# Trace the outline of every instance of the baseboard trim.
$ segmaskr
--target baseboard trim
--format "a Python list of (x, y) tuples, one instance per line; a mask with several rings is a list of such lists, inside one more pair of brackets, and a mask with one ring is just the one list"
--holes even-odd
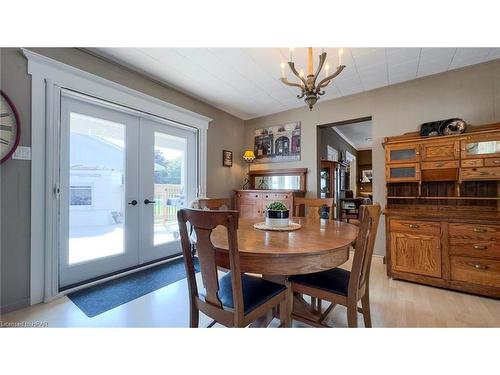
[(6, 314), (16, 310), (30, 306), (30, 298), (24, 298), (24, 299), (14, 302), (4, 306), (0, 306), (0, 314)]

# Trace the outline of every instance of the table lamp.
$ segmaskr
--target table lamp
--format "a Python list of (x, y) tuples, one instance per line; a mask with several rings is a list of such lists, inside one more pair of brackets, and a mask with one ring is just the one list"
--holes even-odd
[(249, 176), (250, 168), (250, 164), (255, 160), (255, 156), (254, 151), (250, 150), (244, 151), (243, 158), (248, 165), (248, 170), (247, 177), (244, 182), (243, 189), (248, 189), (250, 186), (250, 174)]

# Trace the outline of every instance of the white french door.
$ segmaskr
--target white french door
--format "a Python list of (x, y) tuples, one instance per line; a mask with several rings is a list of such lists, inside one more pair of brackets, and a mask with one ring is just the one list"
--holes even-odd
[(102, 102), (77, 96), (63, 94), (61, 98), (59, 209), (59, 287), (63, 288), (181, 253), (176, 217), (177, 209), (186, 206), (196, 195), (197, 179), (197, 133), (195, 129), (177, 126), (165, 120), (155, 118)]
[(180, 252), (179, 232), (176, 215), (179, 208), (184, 207), (196, 197), (197, 191), (197, 141), (196, 132), (183, 129), (168, 127), (161, 123), (150, 119), (141, 119), (140, 146), (140, 169), (139, 173), (141, 202), (140, 202), (140, 262), (144, 263), (172, 255)]

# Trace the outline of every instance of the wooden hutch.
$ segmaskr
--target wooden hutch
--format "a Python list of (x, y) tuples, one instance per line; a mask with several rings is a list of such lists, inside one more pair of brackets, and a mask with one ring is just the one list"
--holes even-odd
[(293, 169), (281, 169), (259, 170), (250, 171), (249, 175), (250, 189), (246, 189), (234, 190), (235, 204), (235, 209), (239, 211), (239, 218), (257, 219), (265, 217), (265, 209), (268, 204), (278, 201), (284, 203), (293, 213), (293, 199), (295, 196), (302, 197), (305, 195), (307, 183), (307, 168), (295, 168)]
[(500, 290), (500, 123), (497, 124), (469, 127), (465, 134), (424, 138), (415, 133), (385, 139), (387, 207), (386, 211), (387, 272), (390, 277), (499, 298)]

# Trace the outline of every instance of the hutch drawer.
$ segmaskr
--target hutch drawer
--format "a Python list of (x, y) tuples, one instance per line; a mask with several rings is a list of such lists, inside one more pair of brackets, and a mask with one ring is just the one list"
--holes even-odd
[(482, 224), (462, 223), (449, 223), (449, 233), (450, 239), (452, 243), (457, 242), (463, 242), (464, 240), (477, 241), (500, 241), (500, 227), (497, 225), (486, 225)]
[(424, 221), (414, 220), (397, 220), (391, 219), (389, 227), (390, 231), (429, 235), (438, 236), (440, 235), (440, 224), (437, 222)]
[(483, 180), (481, 179), (491, 180), (500, 179), (500, 167), (480, 167), (476, 168), (462, 168), (460, 171), (460, 175), (462, 180)]
[(432, 161), (422, 162), (421, 165), (421, 170), (434, 169), (459, 168), (459, 162), (458, 160), (454, 160), (452, 161)]
[(480, 167), (484, 166), (484, 159), (466, 159), (461, 161), (461, 167)]
[(459, 255), (475, 257), (482, 258), (492, 258), (500, 260), (500, 244), (497, 242), (485, 241), (459, 240), (450, 238), (449, 253), (451, 255)]
[(500, 166), (500, 158), (485, 158), (484, 161), (485, 166)]
[(478, 258), (452, 256), (450, 259), (451, 280), (483, 285), (494, 287), (500, 287), (500, 261), (482, 259)]

